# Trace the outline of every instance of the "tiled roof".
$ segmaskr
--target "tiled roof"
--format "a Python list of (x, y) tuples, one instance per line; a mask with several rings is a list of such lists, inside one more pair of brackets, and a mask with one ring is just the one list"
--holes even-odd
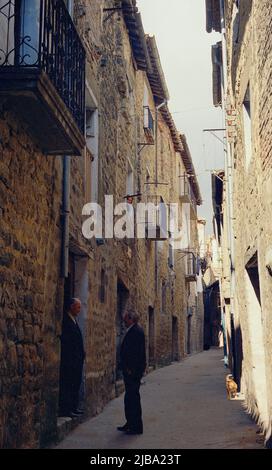
[(133, 53), (137, 66), (139, 70), (147, 71), (150, 65), (147, 48), (141, 16), (139, 12), (136, 4), (136, 0), (122, 0), (122, 9), (124, 18), (127, 28), (132, 49)]
[(151, 66), (147, 72), (148, 79), (152, 90), (155, 101), (157, 105), (161, 104), (164, 100), (168, 101), (170, 97), (169, 98), (169, 94), (164, 74), (161, 64), (159, 54), (156, 43), (155, 37), (153, 37), (146, 35), (145, 37)]
[(190, 182), (196, 201), (197, 205), (202, 205), (202, 200), (199, 184), (196, 175), (190, 151), (187, 143), (186, 136), (178, 132), (175, 124), (171, 114), (167, 105), (160, 109), (160, 112), (169, 128), (171, 135), (175, 151), (180, 154), (187, 174), (191, 175)]

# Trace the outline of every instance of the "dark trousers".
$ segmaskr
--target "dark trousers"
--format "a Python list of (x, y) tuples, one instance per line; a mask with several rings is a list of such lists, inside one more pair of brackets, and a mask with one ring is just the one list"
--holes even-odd
[(142, 413), (140, 395), (139, 391), (140, 387), (141, 379), (128, 376), (124, 376), (125, 390), (124, 404), (125, 406), (125, 415), (126, 419), (129, 429), (134, 431), (141, 432), (143, 431)]
[(70, 413), (78, 408), (79, 400), (79, 392), (82, 379), (82, 364), (77, 369), (73, 369), (69, 368), (61, 367), (60, 372), (60, 383), (59, 406), (59, 410), (61, 415), (69, 415)]

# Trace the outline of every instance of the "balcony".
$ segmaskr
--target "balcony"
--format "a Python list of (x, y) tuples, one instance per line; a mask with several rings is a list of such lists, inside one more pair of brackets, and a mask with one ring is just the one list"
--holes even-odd
[(29, 134), (44, 153), (55, 155), (80, 155), (85, 144), (84, 134), (85, 122), (85, 51), (75, 27), (63, 0), (0, 0), (0, 101), (17, 114), (27, 126)]
[(180, 191), (179, 195), (181, 202), (190, 204), (191, 211), (190, 213), (192, 221), (197, 219), (197, 205), (195, 196), (191, 187), (191, 185), (189, 179), (187, 175), (181, 175), (180, 178)]
[(144, 131), (148, 141), (151, 143), (154, 143), (154, 120), (150, 109), (149, 106), (144, 106)]
[(192, 252), (188, 252), (188, 253), (186, 256), (186, 269), (185, 278), (186, 282), (195, 282), (197, 279), (197, 262), (196, 257)]

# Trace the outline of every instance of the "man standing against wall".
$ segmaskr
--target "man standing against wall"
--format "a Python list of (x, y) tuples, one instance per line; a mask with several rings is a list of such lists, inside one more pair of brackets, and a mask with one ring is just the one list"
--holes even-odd
[(121, 364), (125, 386), (125, 395), (124, 402), (125, 408), (126, 424), (117, 428), (118, 430), (130, 435), (143, 433), (142, 411), (139, 391), (140, 387), (141, 379), (144, 373), (146, 366), (145, 337), (143, 329), (138, 324), (138, 315), (132, 311), (128, 311), (124, 316), (124, 321), (127, 331), (121, 346), (120, 354)]
[(60, 376), (60, 393), (59, 412), (60, 416), (68, 416), (75, 417), (80, 416), (83, 412), (78, 409), (79, 399), (79, 392), (82, 379), (83, 362), (85, 358), (85, 354), (82, 335), (81, 331), (77, 323), (76, 319), (80, 313), (81, 307), (81, 301), (76, 298), (72, 298), (69, 303), (68, 312), (64, 315), (61, 339), (61, 353)]

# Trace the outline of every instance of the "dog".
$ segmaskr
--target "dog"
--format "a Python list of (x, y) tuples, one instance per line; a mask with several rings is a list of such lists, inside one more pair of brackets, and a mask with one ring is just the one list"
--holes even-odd
[(232, 375), (230, 374), (229, 373), (226, 377), (226, 383), (227, 395), (228, 399), (235, 398), (237, 393), (237, 389), (238, 389), (236, 382), (234, 380)]

